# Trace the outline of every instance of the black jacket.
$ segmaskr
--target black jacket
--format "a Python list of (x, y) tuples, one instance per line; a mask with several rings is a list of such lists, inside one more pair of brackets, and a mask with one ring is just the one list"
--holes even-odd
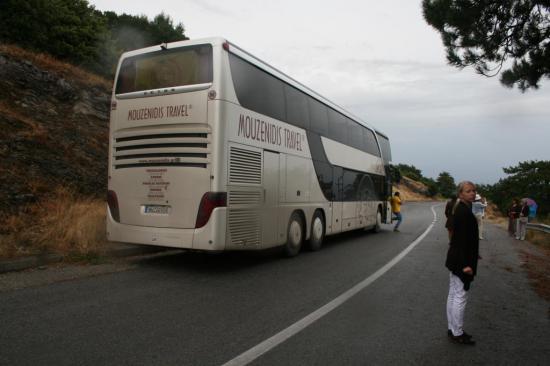
[[(445, 265), (450, 271), (461, 279), (464, 284), (464, 289), (467, 290), (476, 273), (479, 250), (479, 237), (477, 221), (472, 212), (471, 207), (461, 201), (458, 204), (452, 217), (453, 225), (453, 231)], [(463, 269), (466, 267), (471, 267), (473, 271), (473, 275), (464, 274)]]
[(519, 217), (528, 217), (529, 215), (529, 206), (525, 205), (521, 207), (520, 213)]
[(445, 226), (448, 230), (452, 230), (453, 229), (452, 225), (453, 225), (452, 219), (453, 215), (452, 211), (454, 206), (456, 202), (456, 199), (451, 199), (446, 203), (445, 210), (446, 221)]

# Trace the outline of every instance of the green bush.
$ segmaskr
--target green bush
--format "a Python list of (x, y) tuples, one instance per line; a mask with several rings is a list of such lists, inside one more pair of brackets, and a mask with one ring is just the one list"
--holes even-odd
[(1, 0), (0, 5), (0, 41), (17, 45), (24, 48), (49, 54), (60, 60), (68, 62), (107, 77), (112, 77), (120, 54), (125, 51), (157, 44), (187, 39), (182, 24), (174, 25), (170, 17), (162, 12), (151, 21), (144, 16), (118, 15), (113, 12), (99, 12), (85, 0)]

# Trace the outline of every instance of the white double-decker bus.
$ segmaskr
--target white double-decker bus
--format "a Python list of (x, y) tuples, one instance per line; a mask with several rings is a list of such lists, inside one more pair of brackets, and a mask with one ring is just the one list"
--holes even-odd
[(107, 230), (108, 240), (209, 251), (256, 250), (282, 245), (288, 256), (297, 255), (305, 242), (313, 250), (319, 249), (325, 236), (356, 229), (379, 229), (382, 222), (391, 220), (387, 199), (392, 195), (388, 169), (391, 158), (389, 139), (339, 107), (243, 50), (221, 38), (170, 43), (124, 53), (119, 62), (112, 98), (110, 127)]

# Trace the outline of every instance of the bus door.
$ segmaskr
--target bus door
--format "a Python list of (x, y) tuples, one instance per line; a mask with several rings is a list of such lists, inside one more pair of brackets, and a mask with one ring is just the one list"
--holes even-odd
[(340, 167), (333, 167), (333, 193), (334, 193), (332, 209), (332, 233), (337, 233), (342, 231), (343, 197), (343, 169)]
[(369, 219), (369, 213), (372, 208), (368, 207), (372, 205), (368, 202), (369, 198), (368, 192), (369, 188), (368, 180), (370, 179), (367, 174), (363, 174), (360, 181), (357, 192), (358, 198), (358, 212), (357, 216), (359, 220), (359, 227), (364, 227), (368, 225), (372, 224)]
[(261, 211), (262, 221), (262, 239), (261, 246), (265, 248), (273, 245), (277, 242), (278, 228), (279, 187), (279, 170), (280, 172), (279, 160), (280, 154), (270, 151), (264, 150), (263, 171), (263, 206)]

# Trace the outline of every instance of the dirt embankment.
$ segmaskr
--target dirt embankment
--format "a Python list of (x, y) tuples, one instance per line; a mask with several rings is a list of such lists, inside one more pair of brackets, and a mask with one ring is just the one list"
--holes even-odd
[(399, 192), (402, 200), (407, 201), (431, 201), (438, 198), (428, 197), (428, 187), (424, 184), (420, 182), (411, 179), (403, 175), (399, 184), (394, 184), (393, 188), (393, 192)]
[[(0, 45), (0, 148), (0, 185), (3, 198), (0, 202), (0, 257), (19, 255), (36, 251), (36, 236), (42, 236), (57, 220), (55, 215), (70, 211), (71, 205), (78, 201), (88, 201), (105, 197), (107, 176), (108, 123), (111, 86), (110, 82), (44, 55), (35, 54), (12, 46)], [(54, 205), (60, 205), (57, 210), (50, 210)], [(54, 233), (54, 238), (60, 234)]]
[[(526, 271), (530, 282), (536, 292), (550, 303), (550, 234), (538, 231), (527, 230), (526, 240), (536, 246), (522, 245), (526, 242), (518, 241), (518, 253), (521, 260), (521, 265)], [(507, 217), (503, 215), (496, 205), (489, 202), (486, 211), (486, 215), (485, 219), (489, 222), (500, 227), (504, 230), (508, 230), (508, 226), (509, 222)], [(550, 316), (550, 306), (547, 314)]]

